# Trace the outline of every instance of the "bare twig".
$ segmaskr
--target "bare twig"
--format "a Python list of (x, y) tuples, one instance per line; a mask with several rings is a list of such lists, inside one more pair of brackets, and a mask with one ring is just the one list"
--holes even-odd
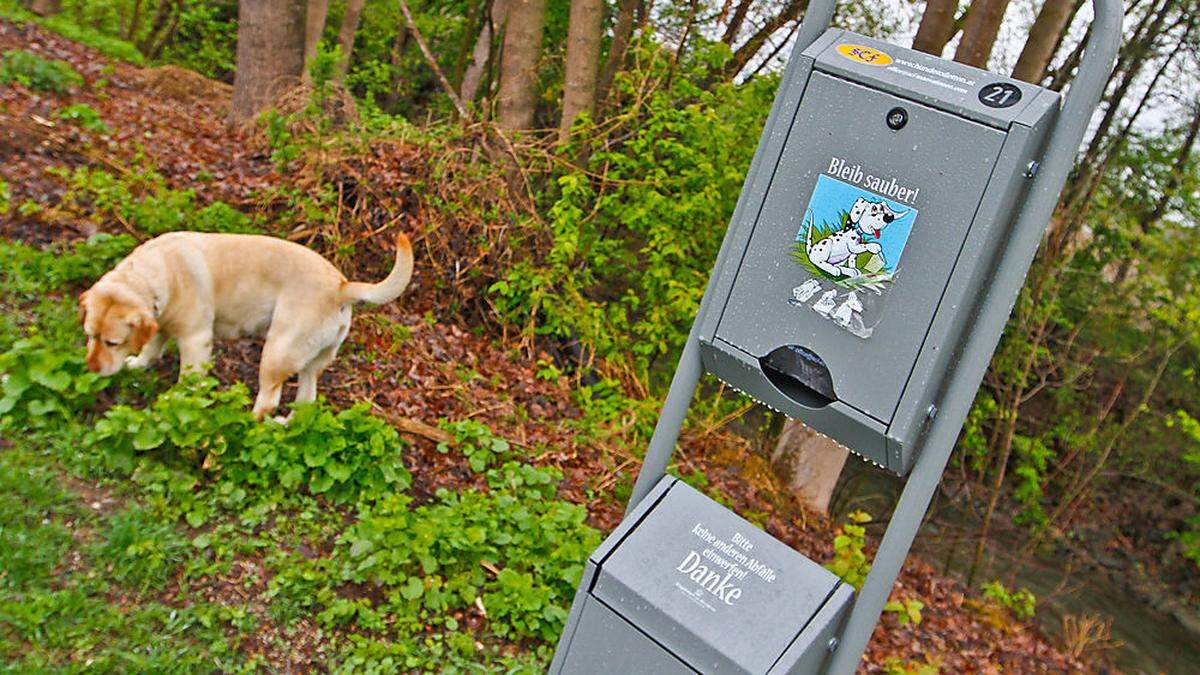
[(470, 116), (459, 95), (450, 84), (427, 45), (417, 26), (410, 10), (405, 0), (396, 0), (405, 18), (406, 23), (411, 34), (417, 43), (428, 64), (434, 73), (444, 91), (451, 101), (460, 117), (469, 120)]
[(395, 414), (372, 402), (374, 411), (403, 433), (419, 436), (437, 442), (449, 442), (453, 440), (453, 436), (445, 431), (416, 419)]

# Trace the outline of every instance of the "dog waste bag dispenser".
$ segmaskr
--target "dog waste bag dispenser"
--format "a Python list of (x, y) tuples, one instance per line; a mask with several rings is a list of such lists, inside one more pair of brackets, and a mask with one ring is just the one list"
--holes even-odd
[(889, 470), (903, 475), (912, 467), (914, 449), (959, 342), (971, 330), (973, 301), (986, 285), (996, 257), (1010, 239), (1016, 212), (1036, 170), (1036, 161), (1060, 103), (1054, 92), (843, 31), (830, 31), (809, 47), (785, 86), (798, 91), (798, 104), (787, 113), (787, 130), (770, 140), (780, 146), (773, 166), (757, 168), (770, 179), (759, 202), (742, 210), (731, 225), (740, 253), (739, 265), (726, 265), (716, 282), (700, 335), (706, 369), (773, 409), (801, 420)]
[[(815, 673), (827, 668), (838, 675), (854, 671), (929, 504), (1115, 60), (1120, 38), (1121, 10), (1119, 0), (1095, 0), (1096, 18), (1075, 80), (1065, 99), (1048, 90), (828, 26), (834, 0), (812, 0), (706, 291), (668, 393), (623, 522), (588, 560), (550, 672), (554, 673)], [(665, 472), (701, 372), (711, 372), (755, 399), (838, 440), (856, 453), (908, 479), (859, 594), (832, 574)]]

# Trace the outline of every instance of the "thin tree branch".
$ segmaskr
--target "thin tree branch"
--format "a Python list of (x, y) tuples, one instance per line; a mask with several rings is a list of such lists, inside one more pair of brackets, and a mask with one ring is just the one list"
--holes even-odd
[(469, 120), (470, 116), (461, 99), (450, 84), (427, 45), (415, 22), (412, 14), (405, 0), (396, 0), (403, 14), (410, 33), (417, 43), (428, 64), (434, 73), (443, 91), (450, 99), (460, 117)]

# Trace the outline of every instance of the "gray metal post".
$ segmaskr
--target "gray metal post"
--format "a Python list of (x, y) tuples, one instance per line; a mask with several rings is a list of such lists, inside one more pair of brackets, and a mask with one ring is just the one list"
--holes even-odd
[[(718, 265), (712, 272), (703, 298), (679, 361), (626, 509), (626, 516), (645, 497), (665, 473), (673, 453), (693, 395), (703, 371), (698, 341), (698, 330), (707, 309), (709, 293), (714, 282), (721, 274), (721, 265), (727, 256), (718, 255)], [(831, 22), (836, 0), (812, 0), (799, 30), (784, 76), (784, 82), (797, 63), (800, 53), (818, 37)], [(756, 160), (763, 153), (777, 118), (779, 105), (775, 105), (765, 125), (752, 167), (756, 169), (762, 163)], [(742, 194), (731, 222), (737, 222), (737, 213), (745, 207), (745, 196), (756, 178), (753, 172), (745, 178)], [(784, 87), (781, 86), (775, 98), (783, 95)], [(729, 239), (728, 233), (722, 248), (722, 254)]]
[[(975, 340), (967, 343), (942, 397), (943, 405), (933, 420), (918, 459), (896, 506), (867, 578), (857, 598), (827, 672), (837, 675), (854, 673), (930, 503), (970, 407), (1024, 279), (1029, 259), (1010, 254), (1002, 257), (994, 278), (999, 280), (977, 307), (977, 333), (997, 336), (996, 340)], [(1096, 16), (1080, 69), (1065, 99), (1058, 122), (1047, 144), (1047, 152), (1013, 233), (1020, 238), (1009, 250), (1035, 250), (1028, 238), (1040, 238), (1056, 206), (1062, 186), (1071, 170), (1092, 114), (1107, 84), (1120, 45), (1123, 11), (1121, 0), (1093, 0)]]

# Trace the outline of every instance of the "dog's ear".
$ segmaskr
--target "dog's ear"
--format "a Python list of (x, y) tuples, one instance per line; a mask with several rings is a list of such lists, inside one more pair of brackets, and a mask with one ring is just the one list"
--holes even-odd
[(86, 302), (91, 290), (86, 290), (79, 295), (78, 304), (78, 321), (82, 324), (86, 318), (87, 310)]
[(131, 335), (131, 353), (138, 353), (154, 336), (158, 330), (158, 325), (154, 318), (148, 314), (140, 314), (133, 320)]

